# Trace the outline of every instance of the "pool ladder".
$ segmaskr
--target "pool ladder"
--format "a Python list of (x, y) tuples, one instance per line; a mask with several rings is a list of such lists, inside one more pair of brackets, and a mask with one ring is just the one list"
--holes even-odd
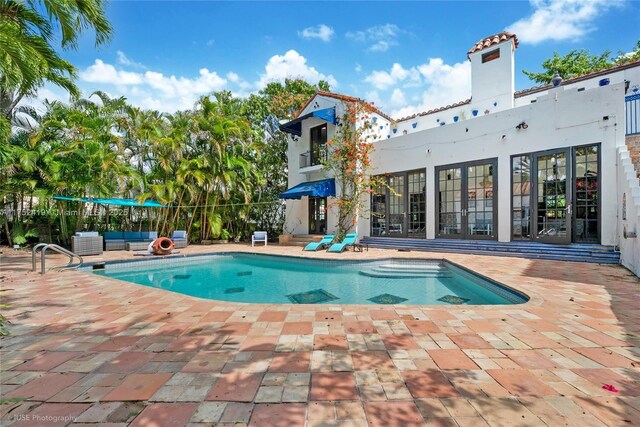
[[(41, 247), (41, 274), (45, 274), (47, 270), (46, 271), (45, 261), (46, 251), (49, 250), (65, 255), (69, 257), (69, 263), (65, 266), (59, 268), (63, 270), (68, 269), (74, 269), (79, 267), (83, 262), (83, 258), (79, 255), (64, 248), (60, 246), (55, 244), (45, 243), (38, 243), (32, 250), (32, 271), (36, 271), (37, 267), (37, 252)], [(78, 258), (79, 262), (78, 264), (73, 264), (74, 258)]]

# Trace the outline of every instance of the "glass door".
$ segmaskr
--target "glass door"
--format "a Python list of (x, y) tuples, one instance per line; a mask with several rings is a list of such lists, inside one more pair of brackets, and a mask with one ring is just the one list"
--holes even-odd
[(464, 211), (464, 219), (466, 219), (466, 237), (476, 239), (493, 238), (495, 233), (494, 220), (494, 197), (496, 181), (494, 178), (495, 170), (494, 163), (480, 163), (467, 166), (466, 171), (467, 194), (466, 207)]
[(462, 178), (462, 167), (453, 167), (449, 168), (440, 169), (437, 175), (438, 179), (438, 201), (437, 206), (439, 207), (438, 224), (438, 236), (446, 238), (461, 238), (463, 231), (462, 217), (463, 215), (462, 192), (463, 181)]
[(438, 211), (437, 236), (443, 238), (480, 239), (496, 239), (497, 204), (493, 201), (496, 200), (497, 184), (496, 174), (497, 170), (497, 160), (491, 159), (436, 168), (437, 186), (437, 201)]
[(326, 234), (326, 218), (327, 198), (309, 197), (309, 234)]
[(409, 172), (407, 176), (408, 214), (408, 219), (407, 236), (413, 238), (426, 238), (426, 175), (424, 171)]
[(535, 212), (535, 224), (534, 233), (536, 241), (551, 243), (571, 243), (571, 200), (570, 186), (566, 183), (571, 183), (570, 172), (568, 165), (569, 149), (562, 149), (533, 154), (534, 175), (536, 179), (536, 184), (534, 188)]
[(406, 237), (407, 230), (406, 221), (407, 212), (405, 204), (405, 174), (400, 175), (392, 175), (389, 179), (389, 198), (388, 225), (387, 236), (392, 237)]
[(592, 145), (574, 148), (574, 153), (573, 176), (575, 177), (574, 194), (574, 215), (572, 219), (574, 224), (574, 237), (573, 241), (577, 243), (600, 243), (600, 183), (599, 179), (600, 161), (600, 145)]

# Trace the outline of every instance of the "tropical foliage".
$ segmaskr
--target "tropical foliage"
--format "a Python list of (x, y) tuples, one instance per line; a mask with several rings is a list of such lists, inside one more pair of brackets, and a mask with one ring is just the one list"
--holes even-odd
[[(277, 197), (287, 186), (287, 138), (278, 129), (279, 119), (289, 119), (315, 91), (326, 85), (315, 86), (299, 80), (288, 80), (284, 83), (271, 83), (262, 91), (245, 99), (236, 98), (229, 92), (220, 92), (200, 98), (191, 110), (165, 114), (130, 106), (124, 98), (112, 98), (98, 91), (87, 99), (77, 99), (68, 105), (58, 102), (47, 103), (44, 115), (28, 109), (20, 110), (29, 116), (0, 151), (0, 200), (4, 201), (2, 220), (3, 233), (12, 244), (24, 244), (31, 236), (67, 244), (73, 232), (85, 229), (156, 230), (165, 235), (176, 229), (186, 229), (192, 241), (245, 236), (256, 228), (268, 230), (272, 237), (282, 232), (282, 203)], [(157, 209), (127, 207), (123, 209), (77, 202), (51, 200), (54, 195), (77, 197), (132, 198), (142, 201), (149, 199), (157, 200), (167, 207)]]
[(591, 55), (587, 49), (573, 50), (562, 56), (555, 52), (552, 58), (547, 59), (542, 65), (544, 72), (532, 72), (523, 70), (524, 74), (537, 83), (550, 83), (556, 72), (565, 79), (609, 68), (613, 66), (629, 62), (635, 61), (640, 59), (640, 39), (633, 50), (628, 53), (621, 52), (614, 58), (609, 50), (597, 55)]
[[(33, 95), (46, 81), (68, 90), (73, 96), (78, 96), (79, 92), (73, 80), (77, 73), (75, 67), (58, 54), (55, 44), (59, 36), (61, 49), (75, 49), (81, 34), (88, 29), (95, 31), (96, 46), (106, 43), (111, 36), (112, 28), (105, 15), (103, 0), (67, 0), (63, 1), (41, 0), (0, 0), (0, 111), (5, 119), (11, 119), (20, 100), (29, 95)], [(5, 120), (0, 126), (0, 133), (6, 124)]]

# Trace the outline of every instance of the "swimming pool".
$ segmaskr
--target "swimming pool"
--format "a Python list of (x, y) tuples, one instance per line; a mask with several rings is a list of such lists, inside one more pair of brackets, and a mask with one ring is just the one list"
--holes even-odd
[(424, 260), (390, 259), (370, 261), (326, 260), (241, 253), (226, 253), (220, 254), (143, 260), (139, 262), (116, 262), (97, 265), (85, 269), (104, 276), (202, 298), (225, 301), (247, 303), (320, 304), (394, 304), (417, 305), (459, 305), (482, 304), (499, 305), (524, 303), (529, 299), (526, 295), (476, 274), (446, 260)]

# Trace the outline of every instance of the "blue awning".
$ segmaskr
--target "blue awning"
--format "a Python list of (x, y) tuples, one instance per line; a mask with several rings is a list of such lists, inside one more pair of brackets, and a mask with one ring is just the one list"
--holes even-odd
[(302, 136), (302, 121), (311, 117), (317, 117), (327, 122), (336, 125), (336, 111), (335, 107), (317, 110), (299, 117), (291, 121), (281, 125), (279, 127), (282, 132), (289, 133), (298, 136)]
[(53, 199), (58, 200), (70, 201), (74, 201), (88, 203), (93, 203), (107, 205), (127, 206), (138, 207), (165, 207), (162, 204), (154, 200), (146, 200), (142, 203), (140, 203), (134, 199), (127, 199), (111, 198), (107, 199), (103, 198), (77, 197), (53, 196)]
[(300, 199), (304, 196), (319, 197), (327, 197), (336, 195), (335, 183), (335, 179), (332, 178), (318, 181), (306, 182), (297, 185), (280, 194), (279, 199)]

